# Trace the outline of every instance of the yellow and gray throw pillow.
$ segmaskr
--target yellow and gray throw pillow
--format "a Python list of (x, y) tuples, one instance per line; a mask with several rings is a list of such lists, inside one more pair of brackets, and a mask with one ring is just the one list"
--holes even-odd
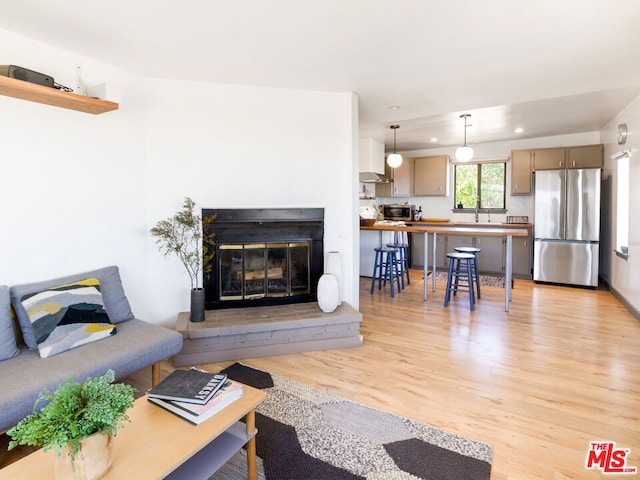
[(21, 302), (25, 309), (31, 322), (40, 356), (44, 358), (60, 353), (75, 347), (114, 335), (117, 331), (115, 326), (111, 323), (103, 305), (102, 295), (100, 291), (100, 281), (96, 278), (89, 278), (69, 284), (53, 287), (46, 290), (25, 295), (21, 298)]

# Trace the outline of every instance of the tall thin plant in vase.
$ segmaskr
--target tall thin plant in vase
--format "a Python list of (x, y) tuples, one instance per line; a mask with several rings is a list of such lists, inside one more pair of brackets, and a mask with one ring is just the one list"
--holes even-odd
[[(195, 203), (191, 198), (185, 197), (182, 209), (170, 218), (157, 222), (150, 232), (155, 238), (160, 251), (167, 257), (174, 253), (182, 263), (190, 278), (191, 286), (191, 321), (198, 322), (204, 320), (204, 290), (202, 286), (202, 273), (210, 275), (212, 268), (212, 261), (215, 254), (214, 233), (208, 233), (208, 225), (215, 220), (216, 215), (209, 216), (202, 220), (199, 214), (194, 213)], [(204, 249), (202, 239), (206, 239)]]

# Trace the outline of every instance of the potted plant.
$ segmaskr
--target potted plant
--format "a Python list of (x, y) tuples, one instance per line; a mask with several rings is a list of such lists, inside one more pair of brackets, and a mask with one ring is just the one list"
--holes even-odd
[(173, 217), (160, 221), (149, 231), (154, 236), (161, 252), (166, 256), (175, 254), (183, 264), (190, 278), (191, 284), (191, 321), (204, 321), (204, 291), (201, 285), (202, 272), (210, 274), (212, 267), (211, 261), (215, 253), (213, 249), (214, 242), (213, 238), (214, 234), (206, 234), (207, 243), (212, 247), (206, 245), (202, 246), (203, 230), (215, 219), (215, 215), (201, 220), (200, 216), (194, 213), (195, 202), (187, 196), (184, 201), (182, 210), (177, 212)]
[[(112, 438), (128, 419), (126, 411), (134, 405), (135, 388), (122, 383), (114, 384), (115, 374), (110, 368), (103, 376), (91, 378), (82, 383), (74, 382), (72, 376), (52, 394), (46, 389), (41, 393), (35, 403), (33, 413), (23, 419), (6, 433), (12, 438), (8, 447), (9, 451), (19, 445), (29, 445), (43, 447), (45, 451), (56, 449), (55, 478), (98, 479), (107, 471), (113, 460), (113, 445)], [(47, 405), (38, 409), (43, 401)]]

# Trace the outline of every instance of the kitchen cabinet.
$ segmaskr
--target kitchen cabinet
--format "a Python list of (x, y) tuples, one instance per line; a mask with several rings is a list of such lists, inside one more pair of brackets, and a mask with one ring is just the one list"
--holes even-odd
[(567, 168), (571, 169), (586, 168), (603, 168), (604, 164), (604, 145), (600, 144), (592, 145), (572, 147), (567, 147)]
[(531, 279), (532, 275), (531, 261), (532, 257), (532, 242), (530, 237), (512, 237), (512, 271), (513, 277)]
[(504, 263), (505, 247), (505, 241), (504, 237), (478, 236), (473, 239), (473, 246), (482, 250), (478, 255), (478, 269), (480, 273), (490, 274), (503, 274), (505, 267)]
[[(436, 234), (436, 270), (441, 271), (447, 271), (449, 266), (446, 254), (455, 251), (455, 247), (468, 246), (476, 247), (482, 249), (478, 256), (478, 266), (480, 274), (498, 275), (503, 276), (505, 271), (506, 240), (505, 236), (449, 234)], [(513, 225), (522, 228), (526, 228), (530, 234), (525, 237), (512, 236), (512, 274), (514, 278), (532, 279), (532, 225), (526, 225)], [(410, 233), (411, 239), (411, 269), (423, 269), (425, 261), (424, 252), (424, 233)], [(428, 267), (431, 271), (433, 267), (433, 250), (432, 235), (429, 235)], [(373, 244), (379, 241), (379, 237), (372, 237), (366, 247), (367, 252), (373, 248)], [(370, 276), (369, 270), (372, 270), (372, 262), (360, 275)], [(361, 250), (364, 245), (363, 241), (365, 232), (361, 231)], [(502, 227), (505, 225), (496, 223), (494, 227)], [(361, 251), (361, 268), (363, 264), (363, 255)], [(479, 224), (484, 227), (489, 224)]]
[[(600, 144), (595, 145), (577, 146), (562, 148), (554, 148), (536, 149), (530, 150), (532, 156), (533, 170), (569, 169), (588, 168), (603, 168), (604, 164), (604, 145)], [(513, 192), (513, 177), (512, 179), (512, 194)]]
[[(478, 256), (478, 266), (480, 274), (504, 275), (505, 269), (505, 259), (506, 241), (504, 237), (460, 235), (437, 235), (436, 260), (436, 269), (447, 271), (449, 263), (445, 253), (455, 251), (455, 247), (466, 246), (472, 246), (482, 249)], [(512, 273), (514, 278), (520, 278), (531, 279), (532, 242), (530, 237), (512, 237)], [(414, 235), (413, 249), (415, 268), (423, 268), (423, 257), (424, 241), (421, 235)], [(432, 247), (430, 244), (429, 252), (431, 256)], [(429, 265), (433, 264), (430, 256)]]
[(446, 255), (446, 253), (453, 252), (455, 251), (455, 247), (474, 247), (474, 237), (465, 235), (440, 235), (442, 238), (444, 246), (444, 270), (448, 270), (449, 266), (449, 259)]
[[(446, 246), (445, 248), (447, 252), (454, 252), (456, 247), (463, 247), (463, 246), (480, 248), (481, 252), (478, 255), (478, 268), (480, 273), (491, 274), (504, 274), (504, 237), (479, 236), (459, 235), (447, 235), (445, 242)], [(448, 258), (445, 266), (448, 268)]]
[(448, 196), (449, 156), (445, 155), (439, 156), (419, 157), (414, 159), (413, 190), (414, 196)]
[(404, 157), (401, 165), (396, 168), (391, 168), (385, 163), (385, 176), (391, 179), (391, 182), (386, 184), (376, 184), (376, 197), (408, 197), (410, 196), (412, 165), (414, 159)]
[[(411, 233), (411, 268), (416, 269), (424, 269), (424, 235), (419, 233), (417, 234)], [(447, 266), (446, 259), (446, 235), (436, 235), (436, 266), (437, 270), (446, 270)], [(429, 246), (429, 267), (431, 270), (433, 263), (432, 254), (433, 250), (433, 246), (430, 242)], [(432, 237), (430, 235), (430, 241)]]
[(533, 158), (534, 170), (541, 170), (564, 169), (566, 165), (565, 160), (566, 148), (545, 148), (543, 149), (536, 149), (532, 150), (533, 154)]
[(531, 195), (532, 191), (532, 162), (533, 152), (530, 150), (514, 150), (511, 154), (511, 195)]
[(383, 175), (385, 172), (384, 144), (376, 141), (370, 138), (361, 139), (359, 143), (359, 172), (375, 172)]

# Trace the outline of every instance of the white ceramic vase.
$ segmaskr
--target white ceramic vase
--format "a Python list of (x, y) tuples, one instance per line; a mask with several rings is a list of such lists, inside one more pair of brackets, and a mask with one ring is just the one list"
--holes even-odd
[(341, 261), (341, 256), (339, 251), (329, 251), (327, 259), (327, 264), (325, 272), (333, 275), (336, 279), (338, 283), (338, 305), (340, 305), (343, 299), (344, 288), (344, 284)]
[(321, 310), (326, 313), (333, 312), (337, 307), (339, 303), (339, 293), (338, 282), (335, 276), (329, 273), (324, 273), (319, 280), (317, 290), (317, 298), (318, 304)]

